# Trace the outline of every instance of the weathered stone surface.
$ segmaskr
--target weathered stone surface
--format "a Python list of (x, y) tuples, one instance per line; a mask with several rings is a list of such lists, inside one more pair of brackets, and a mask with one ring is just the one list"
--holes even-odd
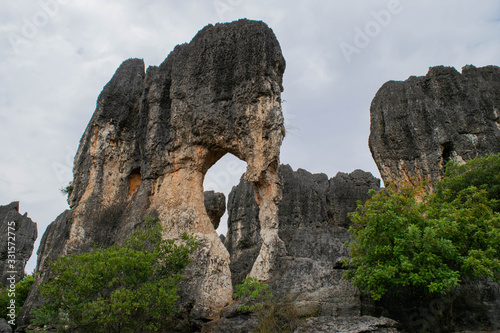
[(258, 324), (257, 317), (247, 314), (228, 318), (229, 317), (222, 317), (222, 318), (208, 323), (203, 326), (202, 333), (232, 333), (236, 332), (241, 333), (249, 333), (254, 332)]
[(441, 179), (445, 165), (449, 160), (466, 161), (479, 156), (486, 156), (492, 153), (500, 152), (500, 68), (496, 66), (478, 68), (471, 66), (464, 67), (461, 74), (452, 67), (431, 67), (425, 77), (411, 77), (403, 82), (390, 81), (383, 85), (377, 93), (371, 104), (371, 123), (369, 143), (372, 155), (385, 182), (398, 183), (402, 181), (409, 182), (415, 185), (423, 181), (428, 181), (432, 184)]
[(380, 332), (378, 333), (395, 333), (400, 332), (397, 327), (397, 323), (393, 320), (386, 318), (378, 318), (366, 316), (356, 317), (342, 317), (340, 318), (336, 317), (322, 316), (324, 317), (319, 317), (308, 319), (304, 325), (294, 331), (296, 333), (328, 333), (332, 332), (345, 333)]
[(12, 333), (12, 328), (8, 323), (6, 319), (2, 318), (0, 318), (0, 333)]
[(224, 245), (225, 243), (226, 238), (225, 235), (221, 234), (220, 235), (219, 233), (219, 238)]
[(215, 229), (217, 229), (219, 225), (221, 218), (225, 212), (226, 208), (226, 199), (224, 193), (217, 193), (213, 191), (204, 191), (204, 203), (207, 214)]
[[(341, 173), (330, 179), (324, 174), (313, 174), (301, 169), (294, 171), (287, 165), (280, 165), (279, 174), (282, 184), (283, 200), (278, 204), (279, 236), (285, 244), (287, 253), (280, 261), (279, 268), (271, 278), (275, 296), (280, 297), (294, 296), (298, 295), (297, 304), (301, 307), (315, 310), (328, 315), (359, 315), (360, 309), (359, 294), (350, 282), (342, 279), (341, 259), (349, 255), (344, 243), (349, 240), (347, 212), (350, 206), (354, 210), (357, 200), (367, 200), (369, 189), (379, 189), (380, 181), (368, 173), (358, 170), (350, 174)], [(259, 209), (254, 200), (251, 184), (243, 180), (229, 194), (228, 209), (228, 235), (225, 243), (231, 255), (231, 271), (234, 284), (240, 283), (247, 275), (252, 275), (252, 264), (257, 256), (261, 240), (258, 217)]]
[[(199, 31), (190, 43), (177, 46), (160, 66), (149, 67), (146, 72), (142, 59), (129, 59), (123, 63), (99, 96), (95, 112), (83, 135), (75, 158), (74, 169), (73, 190), (68, 199), (72, 215), (68, 235), (48, 234), (47, 239), (57, 237), (62, 245), (60, 254), (87, 251), (94, 242), (106, 246), (123, 240), (141, 223), (146, 215), (155, 216), (166, 228), (165, 238), (178, 239), (184, 232), (195, 233), (200, 244), (192, 262), (186, 270), (187, 276), (181, 289), (181, 300), (189, 307), (192, 318), (211, 318), (232, 299), (228, 252), (221, 242), (204, 207), (203, 179), (207, 170), (225, 154), (230, 153), (247, 162), (247, 167), (244, 177), (253, 184), (259, 207), (259, 219), (266, 236), (258, 257), (268, 258), (282, 253), (269, 253), (267, 244), (279, 243), (277, 210), (276, 203), (280, 197), (277, 174), (280, 147), (283, 136), (283, 119), (281, 108), (282, 76), (286, 65), (273, 31), (262, 22), (242, 20), (233, 23), (210, 25)], [(272, 260), (264, 267), (257, 259), (255, 273), (263, 278), (273, 269)], [(47, 250), (52, 253), (59, 252), (47, 248), (40, 255), (45, 258)]]
[(36, 271), (38, 275), (23, 306), (18, 315), (18, 328), (16, 331), (24, 332), (24, 329), (29, 323), (33, 317), (30, 310), (35, 309), (41, 305), (43, 300), (37, 290), (38, 286), (47, 279), (49, 270), (49, 263), (54, 260), (64, 252), (65, 241), (69, 238), (70, 230), (73, 219), (72, 210), (66, 210), (55, 219), (47, 228), (41, 239), (37, 252), (37, 262)]
[[(12, 274), (7, 272), (15, 272), (15, 282), (20, 281), (24, 276), (26, 264), (32, 254), (37, 235), (37, 225), (28, 216), (26, 212), (23, 216), (19, 212), (19, 202), (13, 202), (5, 206), (0, 206), (0, 284), (7, 285), (7, 280)], [(9, 261), (9, 255), (12, 248), (14, 249), (14, 257), (11, 257), (15, 262), (11, 268)], [(8, 228), (13, 226), (13, 230)]]

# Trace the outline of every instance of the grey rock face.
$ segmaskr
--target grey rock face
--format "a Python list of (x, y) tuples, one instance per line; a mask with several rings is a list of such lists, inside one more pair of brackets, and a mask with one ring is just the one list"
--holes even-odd
[(412, 77), (403, 82), (389, 81), (381, 87), (372, 102), (371, 109), (371, 122), (369, 144), (372, 155), (385, 182), (399, 183), (403, 181), (416, 185), (424, 180), (432, 184), (441, 179), (445, 165), (449, 160), (466, 161), (479, 156), (486, 156), (492, 153), (500, 152), (500, 68), (496, 66), (478, 68), (471, 66), (464, 67), (461, 74), (452, 67), (431, 67), (425, 77)]
[[(341, 173), (330, 179), (324, 174), (313, 174), (301, 169), (294, 171), (287, 165), (280, 165), (279, 174), (282, 184), (283, 200), (278, 204), (279, 234), (286, 247), (287, 255), (281, 259), (280, 268), (272, 278), (274, 293), (277, 297), (298, 296), (297, 303), (300, 307), (317, 310), (321, 313), (332, 315), (358, 315), (360, 310), (359, 295), (350, 282), (342, 279), (341, 259), (349, 255), (344, 243), (349, 240), (347, 212), (351, 206), (354, 211), (357, 200), (366, 201), (369, 189), (378, 189), (381, 182), (369, 173), (358, 170), (350, 174)], [(237, 284), (251, 272), (252, 264), (256, 257), (260, 246), (258, 215), (259, 209), (253, 196), (251, 184), (243, 180), (229, 194), (228, 209), (228, 235), (225, 243), (231, 255), (231, 268), (233, 283)]]
[(224, 193), (217, 193), (213, 191), (204, 191), (204, 203), (207, 214), (215, 229), (217, 229), (219, 225), (221, 218), (225, 212), (226, 208), (226, 199)]
[(301, 327), (294, 331), (296, 333), (329, 333), (331, 332), (346, 333), (377, 332), (382, 333), (395, 333), (400, 332), (397, 328), (397, 323), (393, 320), (386, 318), (377, 318), (368, 316), (354, 317), (348, 317), (338, 318), (325, 316), (310, 319)]
[[(266, 231), (265, 244), (279, 244), (276, 202), (280, 196), (277, 177), (280, 147), (283, 136), (283, 119), (281, 108), (282, 77), (285, 65), (279, 44), (272, 30), (262, 22), (241, 20), (234, 23), (210, 25), (199, 31), (190, 43), (177, 46), (160, 66), (152, 66), (145, 71), (143, 59), (129, 59), (122, 64), (99, 96), (95, 112), (83, 135), (74, 162), (73, 190), (68, 199), (71, 209), (69, 232), (59, 236), (59, 227), (49, 229), (46, 239), (58, 239), (59, 245), (54, 249), (46, 246), (40, 256), (48, 258), (47, 252), (60, 254), (87, 251), (94, 242), (107, 246), (124, 240), (143, 220), (146, 215), (153, 215), (166, 227), (166, 238), (177, 239), (185, 232), (196, 234), (200, 244), (191, 265), (186, 270), (187, 277), (180, 288), (181, 300), (192, 305), (191, 317), (203, 319), (211, 318), (233, 298), (229, 266), (229, 255), (218, 236), (204, 206), (203, 179), (208, 169), (228, 152), (247, 162), (245, 178), (254, 185), (255, 195), (259, 198), (261, 227)], [(260, 265), (257, 261), (255, 271), (257, 275), (264, 276), (274, 267)], [(261, 258), (275, 256), (280, 253), (269, 251), (269, 246), (263, 246), (259, 253)]]
[[(32, 254), (35, 241), (37, 237), (37, 225), (28, 217), (27, 213), (22, 216), (19, 212), (19, 202), (13, 202), (5, 206), (0, 206), (0, 283), (4, 286), (8, 284), (7, 280), (12, 274), (7, 272), (15, 272), (15, 281), (18, 282), (24, 277), (24, 272), (26, 264)], [(13, 254), (10, 250), (15, 250)], [(15, 260), (14, 263), (8, 261)]]
[(0, 318), (0, 333), (12, 333), (12, 328), (8, 323), (6, 319), (2, 318)]
[(41, 305), (43, 300), (37, 290), (38, 286), (48, 278), (49, 267), (49, 263), (54, 260), (64, 252), (65, 241), (69, 238), (71, 226), (73, 219), (72, 210), (67, 210), (59, 215), (47, 228), (42, 237), (37, 253), (37, 263), (36, 272), (40, 274), (36, 279), (24, 304), (18, 315), (18, 330), (22, 332), (24, 327), (27, 326), (33, 317), (30, 310), (35, 309)]
[(248, 333), (255, 332), (256, 327), (258, 326), (258, 321), (256, 317), (248, 315), (241, 315), (234, 317), (228, 318), (224, 317), (218, 320), (208, 323), (203, 326), (203, 333), (232, 333), (236, 332), (241, 333)]

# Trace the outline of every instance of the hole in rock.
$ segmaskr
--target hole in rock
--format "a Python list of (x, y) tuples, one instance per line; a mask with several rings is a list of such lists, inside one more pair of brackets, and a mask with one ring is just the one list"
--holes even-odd
[(218, 234), (226, 235), (228, 229), (227, 225), (228, 213), (227, 207), (229, 195), (233, 187), (239, 184), (241, 176), (242, 176), (246, 169), (246, 163), (230, 153), (228, 153), (221, 158), (209, 169), (205, 175), (203, 187), (204, 187), (204, 191), (211, 191), (224, 193), (226, 201), (226, 210), (220, 220), (219, 226), (217, 229)]
[(452, 158), (453, 149), (453, 145), (452, 142), (447, 142), (441, 145), (442, 153), (442, 166), (445, 167), (447, 162), (449, 162)]
[(131, 173), (128, 178), (129, 186), (129, 196), (132, 196), (137, 190), (141, 184), (142, 182), (140, 168), (135, 168)]

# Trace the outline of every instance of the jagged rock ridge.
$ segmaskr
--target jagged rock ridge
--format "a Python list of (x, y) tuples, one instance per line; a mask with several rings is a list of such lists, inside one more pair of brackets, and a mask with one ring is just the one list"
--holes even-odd
[[(64, 213), (48, 228), (41, 248), (38, 269), (43, 275), (45, 259), (63, 254), (87, 251), (94, 242), (106, 246), (124, 240), (149, 215), (155, 216), (166, 228), (165, 238), (179, 238), (184, 232), (195, 233), (200, 244), (192, 264), (186, 270), (187, 277), (181, 289), (181, 299), (189, 307), (192, 318), (210, 319), (233, 298), (229, 266), (229, 254), (221, 242), (206, 211), (204, 203), (203, 178), (208, 169), (224, 155), (230, 153), (247, 162), (245, 178), (253, 184), (260, 208), (261, 233), (265, 244), (254, 266), (254, 275), (264, 279), (273, 269), (273, 262), (264, 262), (263, 258), (280, 254), (281, 242), (278, 236), (276, 203), (280, 196), (277, 177), (280, 147), (283, 137), (283, 117), (281, 111), (282, 76), (286, 65), (279, 44), (272, 30), (263, 22), (241, 20), (226, 24), (210, 25), (199, 31), (190, 43), (177, 46), (160, 66), (151, 66), (145, 71), (143, 59), (129, 59), (122, 64), (99, 96), (95, 112), (84, 133), (74, 161), (73, 190), (69, 197), (71, 210)], [(29, 312), (34, 295), (29, 299), (21, 317)]]
[[(327, 315), (355, 316), (360, 314), (360, 304), (359, 295), (350, 282), (342, 279), (343, 270), (339, 261), (349, 255), (344, 243), (350, 239), (348, 231), (349, 221), (346, 213), (355, 209), (357, 201), (366, 201), (370, 189), (379, 189), (380, 181), (369, 173), (357, 170), (349, 174), (341, 173), (330, 179), (324, 174), (312, 174), (302, 169), (295, 171), (289, 165), (280, 165), (279, 173), (283, 189), (283, 198), (278, 205), (279, 235), (284, 242), (287, 253), (280, 261), (279, 269), (272, 278), (274, 293), (278, 298), (298, 294), (297, 302), (300, 306), (313, 308), (320, 313)], [(238, 186), (234, 187), (229, 196), (228, 207), (228, 232), (225, 244), (231, 256), (231, 271), (234, 284), (240, 283), (251, 271), (251, 264), (257, 257), (261, 243), (258, 217), (259, 208), (253, 197), (252, 185), (243, 179)]]
[(445, 164), (450, 160), (461, 162), (500, 151), (500, 68), (496, 66), (477, 68), (473, 66), (465, 66), (460, 73), (451, 67), (438, 66), (430, 68), (426, 76), (412, 77), (403, 82), (390, 81), (383, 85), (377, 93), (371, 104), (371, 120), (369, 144), (372, 155), (385, 182), (399, 183), (400, 181), (409, 182), (415, 185), (427, 180), (431, 185), (442, 178)]
[[(15, 271), (15, 282), (21, 281), (25, 274), (25, 266), (32, 254), (37, 235), (37, 224), (30, 219), (26, 212), (23, 216), (19, 212), (19, 202), (13, 202), (8, 205), (0, 206), (0, 284), (6, 286), (8, 283), (7, 279), (12, 275), (10, 272)], [(13, 254), (9, 252), (9, 247), (13, 247), (15, 251), (12, 258), (8, 256)], [(14, 263), (9, 262), (9, 259), (14, 260)], [(15, 229), (8, 229), (12, 227)]]

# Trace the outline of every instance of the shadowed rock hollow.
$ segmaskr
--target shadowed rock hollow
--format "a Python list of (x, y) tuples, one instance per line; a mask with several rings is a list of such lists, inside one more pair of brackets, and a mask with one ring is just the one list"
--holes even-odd
[(431, 185), (442, 178), (445, 164), (451, 160), (462, 162), (480, 156), (486, 156), (500, 151), (500, 68), (496, 66), (478, 68), (471, 66), (464, 67), (461, 73), (451, 67), (431, 67), (426, 76), (410, 78), (404, 82), (390, 81), (383, 85), (377, 93), (371, 105), (371, 123), (369, 143), (372, 155), (385, 182), (399, 183), (401, 181), (410, 182), (415, 185), (427, 180)]
[[(74, 162), (73, 190), (68, 199), (71, 209), (48, 228), (39, 255), (38, 270), (43, 273), (46, 268), (45, 259), (63, 254), (86, 251), (95, 243), (107, 245), (123, 241), (143, 220), (146, 215), (153, 215), (165, 226), (165, 238), (177, 239), (185, 232), (196, 234), (200, 244), (192, 264), (188, 266), (180, 300), (191, 307), (190, 315), (194, 318), (211, 318), (233, 298), (228, 252), (221, 242), (205, 209), (203, 183), (207, 170), (228, 152), (247, 162), (244, 178), (254, 185), (256, 199), (260, 207), (261, 235), (264, 240), (259, 259), (279, 255), (280, 245), (276, 203), (280, 196), (277, 175), (280, 148), (283, 136), (283, 119), (281, 108), (282, 76), (286, 65), (279, 44), (272, 30), (263, 22), (241, 20), (234, 23), (210, 25), (199, 31), (190, 43), (177, 46), (160, 66), (151, 66), (146, 70), (142, 59), (129, 59), (122, 64), (100, 94), (94, 114), (83, 135)], [(273, 270), (273, 261), (256, 260), (252, 274), (263, 279)]]

